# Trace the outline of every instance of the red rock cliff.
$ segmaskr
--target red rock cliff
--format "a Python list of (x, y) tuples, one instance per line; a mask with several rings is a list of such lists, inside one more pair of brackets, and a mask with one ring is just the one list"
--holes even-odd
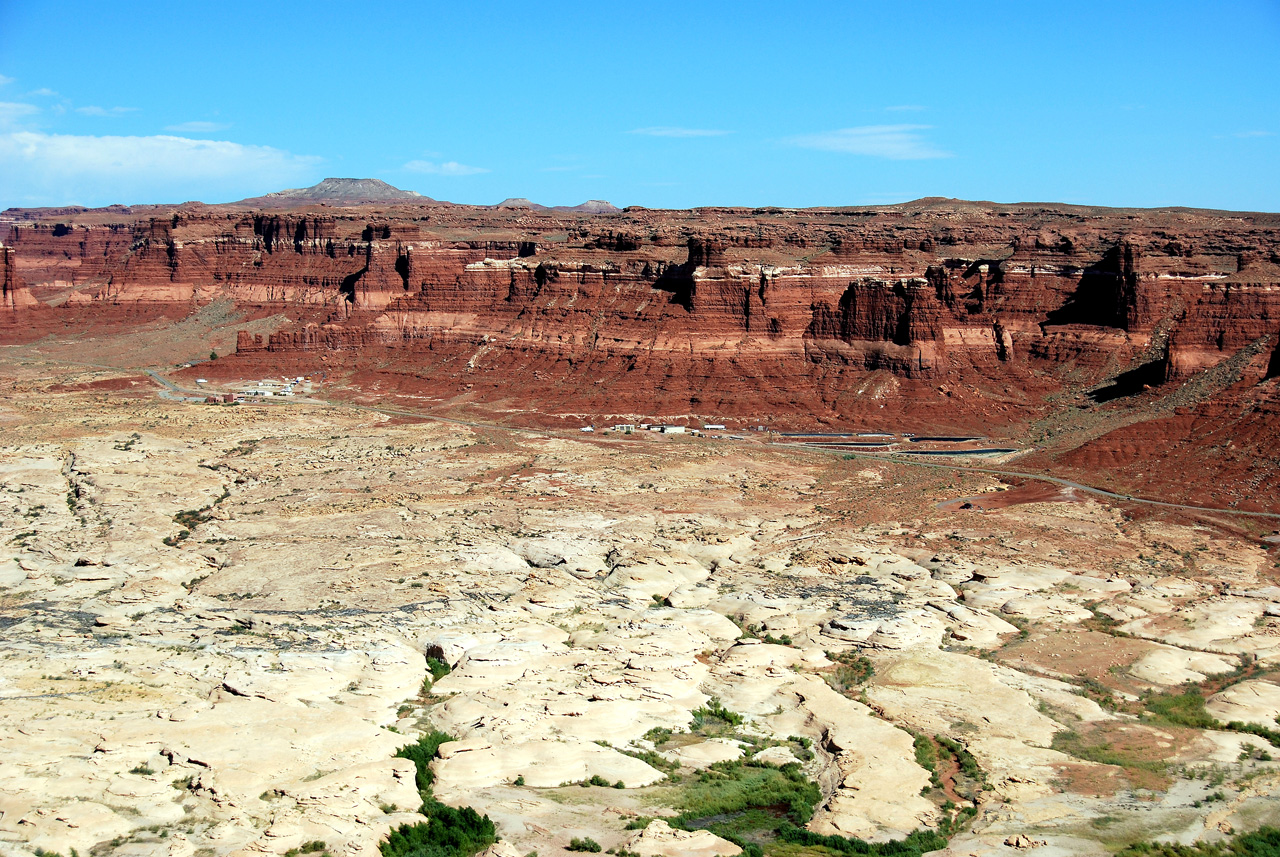
[[(586, 409), (756, 412), (798, 407), (837, 411), (853, 406), (858, 386), (876, 369), (918, 386), (982, 381), (993, 389), (1044, 386), (1066, 371), (1094, 381), (1143, 365), (1152, 380), (1178, 379), (1220, 362), (1263, 337), (1280, 337), (1280, 216), (1190, 211), (1133, 211), (925, 201), (876, 209), (636, 211), (593, 217), (550, 212), (476, 210), (464, 207), (331, 209), (268, 212), (212, 207), (178, 211), (89, 212), (15, 223), (9, 237), (16, 268), (39, 298), (59, 293), (67, 306), (194, 305), (225, 298), (254, 309), (289, 311), (298, 323), (264, 339), (241, 337), (238, 353), (259, 360), (331, 356), (356, 369), (372, 359), (400, 374), (502, 398), (518, 382), (526, 393)], [(600, 379), (625, 382), (623, 391), (601, 392)]]

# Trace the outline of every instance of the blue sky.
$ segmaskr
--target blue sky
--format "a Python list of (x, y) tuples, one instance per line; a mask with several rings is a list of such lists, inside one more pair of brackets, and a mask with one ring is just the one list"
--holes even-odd
[(374, 177), (441, 199), (483, 204), (521, 195), (546, 204), (573, 204), (591, 198), (655, 207), (872, 205), (929, 196), (1130, 206), (1178, 205), (1280, 211), (1280, 2), (858, 2), (432, 3), (41, 3), (0, 0), (0, 206), (236, 200), (333, 176)]

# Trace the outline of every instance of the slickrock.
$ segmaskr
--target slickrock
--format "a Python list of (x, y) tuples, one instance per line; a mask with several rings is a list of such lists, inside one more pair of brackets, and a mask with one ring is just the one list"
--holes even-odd
[(741, 848), (705, 830), (687, 831), (671, 828), (666, 822), (655, 818), (645, 829), (635, 834), (626, 841), (627, 849), (645, 857), (718, 857), (732, 857), (743, 852)]
[[(20, 363), (3, 370), (4, 409), (15, 414), (0, 437), (0, 700), (0, 849), (28, 857), (36, 850), (160, 857), (280, 855), (319, 839), (334, 856), (374, 857), (389, 830), (422, 821), (414, 764), (393, 754), (432, 729), (451, 734), (432, 766), (436, 798), (490, 815), (504, 840), (491, 854), (557, 853), (574, 835), (648, 854), (737, 854), (726, 839), (653, 821), (643, 833), (624, 830), (628, 818), (680, 815), (695, 784), (773, 764), (818, 786), (813, 832), (892, 841), (965, 807), (951, 853), (999, 853), (1010, 836), (1051, 842), (1037, 853), (1093, 855), (1121, 828), (1271, 818), (1276, 782), (1257, 736), (1166, 727), (1128, 712), (1180, 682), (1270, 666), (1280, 607), (1264, 547), (1194, 522), (1133, 520), (1095, 502), (1065, 501), (976, 513), (940, 508), (939, 501), (996, 490), (996, 479), (876, 463), (881, 481), (859, 478), (869, 462), (759, 442), (519, 432), (488, 425), (400, 420), (368, 410), (313, 403), (226, 407), (100, 393), (98, 370)], [(1280, 694), (1265, 673), (1221, 690), (1207, 703), (1213, 715), (1273, 727)], [(1107, 634), (1106, 609), (1136, 613), (1123, 626), (1142, 638)]]

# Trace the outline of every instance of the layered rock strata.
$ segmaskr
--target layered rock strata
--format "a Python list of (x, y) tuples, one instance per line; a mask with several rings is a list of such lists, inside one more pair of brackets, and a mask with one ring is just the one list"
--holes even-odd
[(567, 213), (445, 208), (255, 211), (208, 207), (153, 216), (123, 217), (114, 212), (15, 222), (9, 231), (16, 269), (42, 298), (58, 293), (71, 305), (193, 304), (228, 296), (239, 304), (302, 311), (296, 324), (266, 338), (242, 337), (241, 354), (341, 353), (352, 364), (365, 352), (384, 351), (403, 357), (405, 371), (432, 371), (465, 355), (470, 384), (497, 395), (489, 367), (540, 386), (540, 374), (583, 381), (582, 399), (592, 399), (584, 377), (638, 372), (669, 408), (750, 412), (754, 390), (784, 389), (838, 411), (868, 370), (929, 382), (965, 374), (1023, 384), (1035, 373), (1079, 369), (1098, 379), (1125, 369), (1142, 369), (1143, 384), (1185, 378), (1280, 330), (1280, 218), (1269, 215), (982, 205), (936, 201), (873, 209), (660, 212), (640, 210), (590, 217)]

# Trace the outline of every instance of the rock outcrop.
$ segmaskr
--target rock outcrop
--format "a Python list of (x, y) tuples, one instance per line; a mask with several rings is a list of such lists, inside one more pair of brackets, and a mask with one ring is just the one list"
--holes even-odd
[(9, 248), (0, 244), (0, 311), (6, 310), (15, 313), (19, 310), (29, 309), (35, 306), (37, 302), (32, 296), (21, 279), (17, 274), (13, 251)]

